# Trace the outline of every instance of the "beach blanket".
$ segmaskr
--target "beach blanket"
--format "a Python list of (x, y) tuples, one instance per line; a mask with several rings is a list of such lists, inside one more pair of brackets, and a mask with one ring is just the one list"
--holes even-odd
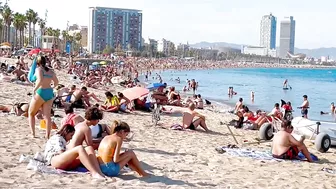
[(79, 167), (74, 170), (68, 171), (63, 170), (54, 168), (45, 164), (45, 163), (41, 157), (40, 153), (38, 153), (33, 157), (28, 156), (24, 155), (21, 155), (19, 161), (21, 163), (28, 163), (27, 168), (27, 170), (33, 170), (41, 173), (54, 174), (85, 174), (89, 173), (87, 169), (84, 167)]
[[(225, 147), (218, 147), (220, 148), (230, 155), (240, 157), (247, 157), (260, 160), (269, 160), (282, 161), (286, 161), (288, 160), (278, 159), (273, 157), (271, 151), (259, 151), (248, 149), (231, 148)], [(297, 160), (291, 160), (294, 161), (305, 161), (306, 159), (302, 153), (300, 152), (298, 156), (299, 159)], [(311, 156), (314, 161), (318, 161), (318, 157), (313, 154), (311, 154)], [(218, 151), (217, 148), (216, 150)]]

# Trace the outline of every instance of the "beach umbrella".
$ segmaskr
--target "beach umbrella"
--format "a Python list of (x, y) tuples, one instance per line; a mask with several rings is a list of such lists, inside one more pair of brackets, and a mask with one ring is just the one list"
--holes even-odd
[(101, 60), (100, 65), (106, 65), (108, 63), (106, 61), (102, 61)]
[(12, 47), (5, 45), (1, 45), (3, 46), (0, 46), (1, 49), (10, 49)]
[(96, 66), (100, 64), (97, 62), (94, 62), (91, 64)]
[(0, 44), (0, 46), (9, 46), (10, 48), (11, 44), (8, 42), (4, 42)]
[(122, 91), (122, 94), (130, 100), (130, 101), (140, 98), (149, 94), (149, 90), (145, 88), (139, 87), (132, 87), (134, 88), (129, 88)]
[(151, 83), (153, 84), (149, 84), (147, 87), (147, 89), (152, 90), (154, 90), (160, 87), (166, 87), (166, 85), (162, 83)]
[(83, 64), (81, 62), (77, 61), (76, 64)]
[(40, 53), (40, 49), (39, 49), (35, 48), (37, 49), (33, 49), (27, 54), (30, 55), (36, 55)]

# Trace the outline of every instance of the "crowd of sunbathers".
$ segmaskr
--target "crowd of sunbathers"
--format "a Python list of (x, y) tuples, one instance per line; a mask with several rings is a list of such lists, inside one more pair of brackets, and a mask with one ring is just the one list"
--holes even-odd
[(257, 130), (265, 123), (271, 123), (273, 119), (276, 119), (281, 125), (280, 131), (275, 134), (273, 139), (272, 152), (274, 158), (285, 159), (297, 159), (299, 152), (301, 152), (306, 157), (308, 162), (313, 162), (310, 154), (307, 148), (304, 143), (304, 137), (302, 137), (298, 140), (292, 136), (293, 127), (291, 124), (291, 120), (289, 117), (293, 110), (290, 102), (284, 102), (282, 99), (282, 104), (275, 103), (274, 107), (269, 114), (258, 109), (254, 114), (246, 105), (243, 105), (243, 99), (240, 97), (237, 103), (233, 112), (240, 118), (235, 122), (234, 126), (237, 128), (241, 128), (243, 127), (247, 129)]
[(265, 123), (269, 122), (270, 123), (274, 119), (280, 120), (287, 119), (288, 119), (291, 114), (292, 110), (292, 107), (290, 102), (286, 102), (281, 104), (281, 107), (279, 103), (275, 103), (275, 104), (271, 112), (268, 115), (265, 111), (257, 110), (254, 114), (247, 106), (243, 104), (243, 98), (239, 98), (238, 102), (236, 103), (235, 108), (232, 112), (233, 113), (237, 115), (239, 119), (235, 123), (235, 127), (248, 129), (257, 130)]

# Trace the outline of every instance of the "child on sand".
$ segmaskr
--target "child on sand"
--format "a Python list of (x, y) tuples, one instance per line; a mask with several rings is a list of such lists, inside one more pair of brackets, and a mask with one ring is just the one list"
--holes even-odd
[(141, 168), (140, 163), (132, 149), (122, 153), (120, 153), (122, 144), (130, 132), (130, 128), (128, 124), (124, 122), (114, 121), (112, 131), (113, 129), (113, 134), (105, 137), (101, 142), (98, 149), (98, 163), (99, 161), (101, 171), (106, 175), (112, 177), (118, 176), (121, 169), (127, 164), (130, 168), (138, 173), (142, 178), (149, 175)]

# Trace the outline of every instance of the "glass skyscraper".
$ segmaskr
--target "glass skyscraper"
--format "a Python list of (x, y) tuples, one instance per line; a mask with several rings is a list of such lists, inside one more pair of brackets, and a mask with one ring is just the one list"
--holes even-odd
[(260, 46), (269, 49), (275, 49), (276, 47), (276, 28), (277, 22), (276, 17), (275, 17), (271, 14), (269, 15), (267, 15), (263, 16), (261, 21), (260, 28)]
[(295, 40), (295, 21), (292, 16), (289, 17), (285, 17), (284, 20), (281, 21), (280, 30), (280, 46), (279, 57), (283, 58), (287, 57), (287, 53), (294, 54)]

